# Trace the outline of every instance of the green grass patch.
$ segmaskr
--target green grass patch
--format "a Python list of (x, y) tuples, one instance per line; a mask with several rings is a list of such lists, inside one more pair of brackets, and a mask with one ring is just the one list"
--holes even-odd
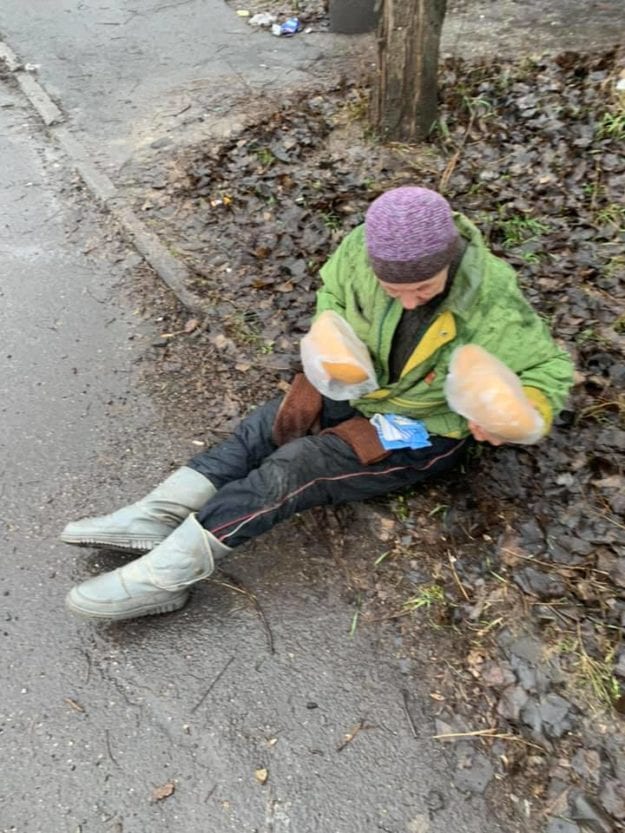
[(405, 612), (412, 612), (423, 608), (430, 609), (435, 606), (446, 604), (446, 599), (444, 589), (439, 585), (433, 583), (422, 586), (417, 594), (404, 602), (402, 607)]
[(598, 138), (603, 139), (613, 139), (619, 141), (625, 139), (625, 112), (607, 112), (602, 117), (597, 124), (596, 131)]
[(595, 221), (597, 225), (613, 225), (615, 228), (620, 229), (625, 226), (625, 206), (617, 204), (611, 204), (596, 212), (595, 217)]
[(607, 707), (611, 708), (621, 695), (619, 682), (613, 674), (615, 654), (615, 647), (607, 648), (604, 656), (600, 659), (589, 656), (580, 638), (571, 636), (564, 639), (556, 645), (556, 651), (559, 656), (567, 660), (574, 674), (574, 683), (587, 700), (589, 705), (595, 710)]
[(511, 248), (519, 246), (531, 240), (535, 240), (542, 235), (550, 231), (549, 226), (535, 218), (518, 215), (505, 219), (500, 219), (495, 222), (494, 227), (499, 233), (502, 239), (502, 244), (504, 248)]

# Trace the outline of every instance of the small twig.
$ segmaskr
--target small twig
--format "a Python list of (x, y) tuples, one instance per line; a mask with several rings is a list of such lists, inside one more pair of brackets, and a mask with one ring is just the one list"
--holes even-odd
[(440, 734), (432, 736), (432, 739), (448, 739), (462, 737), (472, 737), (489, 735), (492, 736), (492, 733), (497, 731), (497, 727), (492, 727), (494, 728), (458, 733), (450, 733)]
[(148, 9), (147, 12), (158, 12), (170, 8), (175, 8), (192, 3), (195, 0), (181, 0), (181, 2), (171, 3), (165, 4)]
[(107, 728), (105, 731), (105, 739), (107, 751), (109, 756), (111, 760), (117, 767), (121, 769), (121, 767), (112, 752), (109, 734), (109, 730)]
[(493, 729), (479, 730), (473, 732), (459, 733), (449, 733), (432, 736), (432, 739), (450, 739), (468, 737), (503, 739), (521, 743), (527, 746), (544, 751), (544, 748), (536, 744), (534, 744), (519, 736), (508, 733), (500, 733)]
[(265, 614), (255, 594), (243, 586), (241, 582), (233, 576), (222, 571), (224, 575), (228, 578), (231, 583), (217, 580), (211, 580), (214, 584), (219, 584), (243, 595), (251, 600), (258, 614), (264, 629), (269, 651), (272, 655), (275, 654), (275, 647), (272, 632)]
[(625, 529), (625, 525), (622, 524), (605, 514), (592, 509), (590, 510), (592, 514), (608, 522), (621, 529)]
[(537, 749), (543, 752), (545, 751), (545, 748), (537, 744), (532, 743), (524, 738), (519, 736), (508, 733), (495, 733), (484, 737), (507, 740), (520, 743), (531, 748)]
[(91, 675), (92, 662), (89, 653), (86, 651), (81, 651), (86, 660), (87, 666), (84, 682), (85, 685), (89, 683)]
[(94, 294), (87, 288), (86, 287), (85, 291), (87, 295), (94, 299), (97, 303), (101, 304), (105, 304), (108, 302), (108, 298), (104, 298), (104, 299), (99, 298)]
[(408, 707), (409, 700), (409, 696), (407, 691), (404, 689), (402, 690), (403, 706), (404, 710), (409, 724), (414, 738), (418, 740), (419, 738), (414, 721)]
[(448, 552), (448, 557), (451, 570), (455, 581), (462, 594), (467, 602), (470, 602), (471, 600), (464, 587), (459, 577), (453, 562), (453, 558), (450, 552)]
[(604, 575), (609, 575), (603, 571), (598, 570), (588, 565), (569, 565), (546, 562), (535, 558), (531, 556), (522, 555), (513, 550), (506, 548), (502, 548), (502, 552), (506, 553), (514, 557), (547, 567), (551, 569), (581, 571), (587, 570)]
[(485, 626), (477, 631), (478, 638), (481, 638), (487, 634), (491, 630), (499, 625), (504, 621), (502, 617), (498, 617), (490, 622)]
[(195, 706), (191, 710), (191, 714), (195, 713), (205, 700), (209, 694), (224, 674), (232, 662), (234, 661), (235, 657), (231, 656), (225, 665), (218, 674), (212, 682), (201, 698)]
[(441, 177), (438, 190), (443, 193), (460, 159), (464, 147), (473, 125), (475, 118), (475, 112), (472, 112), (465, 132), (459, 146), (449, 161)]
[(364, 717), (350, 732), (345, 735), (345, 740), (337, 747), (336, 751), (340, 752), (350, 744), (356, 737), (361, 731), (376, 728), (375, 726), (371, 725), (367, 725)]
[(217, 784), (215, 784), (208, 792), (204, 800), (204, 803), (207, 803), (217, 789)]

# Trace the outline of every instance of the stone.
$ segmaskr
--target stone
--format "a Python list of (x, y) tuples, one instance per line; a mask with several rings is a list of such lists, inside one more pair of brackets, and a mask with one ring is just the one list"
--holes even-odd
[(584, 794), (580, 793), (573, 797), (572, 804), (572, 819), (582, 822), (583, 827), (592, 833), (613, 833), (614, 827), (611, 820), (601, 808), (596, 804), (595, 800)]
[(625, 785), (614, 779), (607, 779), (599, 795), (599, 799), (602, 806), (609, 814), (620, 820), (625, 820)]
[(566, 550), (578, 556), (584, 557), (592, 553), (593, 549), (593, 545), (577, 536), (570, 534), (564, 534), (559, 537), (558, 542), (559, 545)]
[(610, 506), (613, 512), (618, 515), (621, 516), (625, 515), (625, 494), (621, 493), (616, 493), (609, 498)]
[(521, 711), (528, 701), (528, 693), (519, 685), (506, 688), (503, 692), (497, 707), (497, 711), (499, 715), (507, 719), (515, 722), (519, 720)]
[(534, 665), (542, 659), (544, 651), (544, 646), (539, 640), (528, 634), (520, 637), (509, 644), (508, 651), (512, 654), (526, 660)]
[(539, 703), (541, 718), (546, 727), (546, 731), (548, 736), (557, 738), (562, 736), (563, 733), (571, 728), (571, 722), (567, 719), (572, 705), (567, 700), (556, 694), (552, 693), (540, 698)]
[(597, 447), (604, 448), (611, 452), (616, 450), (623, 451), (625, 450), (625, 431), (615, 428), (607, 428), (599, 433), (595, 440)]
[(621, 388), (625, 388), (625, 363), (613, 363), (609, 369), (609, 375), (611, 380), (616, 386)]
[(566, 586), (559, 576), (541, 571), (531, 567), (527, 567), (520, 570), (513, 575), (513, 579), (518, 586), (525, 592), (530, 595), (534, 595), (543, 600), (558, 598), (564, 596), (566, 592)]
[(536, 671), (529, 662), (526, 661), (515, 656), (513, 656), (511, 660), (511, 665), (516, 675), (519, 684), (525, 689), (530, 692), (535, 692), (537, 688), (537, 678)]
[(494, 771), (492, 764), (485, 755), (478, 753), (473, 758), (472, 762), (468, 767), (458, 770), (454, 777), (454, 782), (457, 788), (463, 792), (467, 792), (477, 794), (482, 794), (493, 777)]
[(544, 543), (544, 534), (541, 528), (538, 524), (535, 519), (530, 519), (519, 526), (519, 530), (522, 540), (525, 545), (531, 544)]
[(515, 683), (516, 678), (507, 663), (487, 662), (484, 667), (481, 674), (481, 680), (484, 685), (493, 688), (503, 688), (511, 685)]
[(610, 576), (616, 585), (622, 588), (625, 588), (625, 557), (620, 557), (622, 558), (618, 558), (614, 566), (610, 572)]
[(154, 149), (158, 149), (172, 145), (172, 139), (167, 137), (163, 137), (156, 140), (151, 143), (150, 147)]
[(537, 699), (531, 697), (521, 711), (521, 720), (538, 735), (544, 734), (551, 738), (558, 738), (571, 728), (572, 724), (569, 715), (571, 704), (557, 694), (551, 693)]
[(596, 750), (588, 749), (579, 749), (571, 761), (572, 768), (583, 778), (598, 786), (599, 781), (601, 762), (599, 754)]

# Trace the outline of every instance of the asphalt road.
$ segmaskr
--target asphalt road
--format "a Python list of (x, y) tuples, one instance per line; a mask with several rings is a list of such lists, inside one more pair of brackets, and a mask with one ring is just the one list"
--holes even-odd
[(204, 120), (228, 113), (233, 101), (280, 96), (279, 88), (287, 84), (297, 89), (314, 82), (320, 71), (319, 58), (349, 48), (349, 38), (309, 35), (279, 39), (254, 30), (220, 0), (114, 0), (104, 3), (63, 0), (54, 3), (10, 0), (0, 7), (0, 31), (23, 60), (35, 66), (50, 95), (61, 100), (64, 110), (93, 155), (111, 174), (117, 171), (133, 154), (155, 141), (192, 132), (194, 124), (202, 127)]

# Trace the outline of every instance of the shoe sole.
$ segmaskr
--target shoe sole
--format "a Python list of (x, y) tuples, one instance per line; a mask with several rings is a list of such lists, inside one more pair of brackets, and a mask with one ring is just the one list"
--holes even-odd
[(120, 621), (130, 619), (139, 618), (144, 616), (168, 613), (181, 609), (187, 602), (190, 594), (187, 592), (182, 592), (166, 602), (125, 611), (114, 613), (99, 612), (82, 608), (68, 599), (66, 601), (66, 609), (71, 613), (83, 619), (91, 619), (111, 621)]
[(108, 538), (101, 537), (97, 539), (75, 536), (65, 534), (60, 537), (61, 542), (76, 546), (100, 549), (106, 549), (123, 552), (138, 553), (145, 553), (149, 552), (165, 540), (165, 538), (158, 540), (139, 539), (135, 540)]

